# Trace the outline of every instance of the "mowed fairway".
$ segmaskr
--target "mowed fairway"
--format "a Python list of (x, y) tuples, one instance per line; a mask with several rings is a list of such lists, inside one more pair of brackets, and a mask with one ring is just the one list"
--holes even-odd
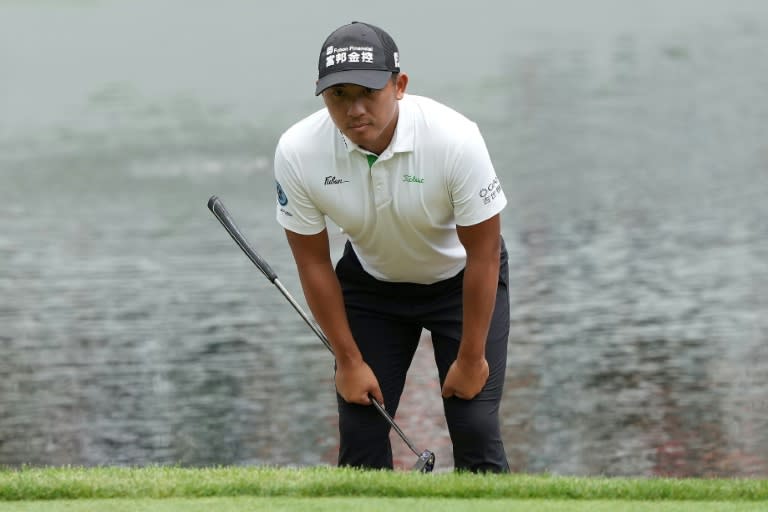
[(297, 469), (256, 467), (189, 468), (172, 467), (108, 468), (29, 468), (0, 470), (0, 511), (80, 512), (85, 511), (244, 511), (248, 510), (293, 511), (428, 511), (432, 512), (479, 511), (763, 511), (768, 501), (768, 479), (694, 479), (561, 477), (544, 475), (481, 475), (452, 473), (426, 474), (399, 472), (362, 471), (325, 467)]

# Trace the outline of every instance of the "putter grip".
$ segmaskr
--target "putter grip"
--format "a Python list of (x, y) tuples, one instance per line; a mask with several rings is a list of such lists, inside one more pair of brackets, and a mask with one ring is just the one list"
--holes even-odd
[(220, 222), (237, 244), (249, 258), (267, 278), (270, 282), (274, 283), (277, 278), (277, 276), (268, 263), (254, 250), (237, 226), (222, 201), (215, 195), (208, 200), (208, 207), (214, 215)]

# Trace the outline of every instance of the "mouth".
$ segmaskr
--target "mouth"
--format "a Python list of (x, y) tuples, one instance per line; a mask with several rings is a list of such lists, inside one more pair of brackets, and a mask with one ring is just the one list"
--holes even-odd
[(360, 124), (356, 124), (348, 125), (348, 130), (353, 133), (361, 133), (365, 131), (370, 125), (369, 123), (362, 123)]

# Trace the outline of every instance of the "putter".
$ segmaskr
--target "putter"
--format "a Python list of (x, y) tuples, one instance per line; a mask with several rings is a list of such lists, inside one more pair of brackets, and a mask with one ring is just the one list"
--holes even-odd
[[(270, 282), (274, 284), (307, 324), (315, 333), (328, 350), (333, 354), (333, 349), (328, 339), (321, 329), (308, 315), (282, 284), (271, 267), (256, 251), (249, 243), (235, 223), (233, 218), (220, 199), (214, 195), (208, 200), (208, 208), (220, 222), (241, 249)], [(419, 451), (395, 422), (379, 401), (369, 395), (372, 403), (377, 410), (418, 458), (412, 470), (427, 474), (433, 470), (435, 462), (435, 454), (429, 450)]]

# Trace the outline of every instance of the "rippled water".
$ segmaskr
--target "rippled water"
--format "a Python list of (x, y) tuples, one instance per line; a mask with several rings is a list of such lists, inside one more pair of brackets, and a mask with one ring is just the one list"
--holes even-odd
[[(384, 10), (341, 14), (313, 6), (302, 19), (280, 23), (291, 8), (232, 1), (223, 8), (137, 2), (0, 3), (0, 261), (0, 464), (333, 464), (337, 451), (331, 357), (283, 298), (244, 257), (204, 206), (212, 193), (221, 196), (245, 232), (301, 302), (300, 285), (283, 235), (275, 221), (271, 154), (280, 131), (321, 104), (311, 97), (315, 48), (327, 32), (350, 17), (377, 19), (398, 38), (414, 92), (430, 95), (462, 110), (480, 124), (510, 200), (502, 224), (510, 255), (513, 316), (502, 427), (511, 463), (516, 471), (574, 474), (768, 475), (768, 100), (768, 9), (759, 2), (689, 2), (636, 4), (593, 1), (583, 3), (481, 2), (477, 11), (445, 15), (445, 30), (426, 39), (417, 22)], [(452, 467), (450, 449), (426, 332), (396, 420), (417, 445), (438, 453), (438, 470)], [(409, 467), (416, 458), (393, 437), (398, 467)], [(473, 45), (450, 37), (442, 53), (434, 41), (462, 28)], [(462, 61), (464, 73), (444, 71), (452, 58)], [(426, 16), (436, 5), (426, 1), (417, 8)]]

